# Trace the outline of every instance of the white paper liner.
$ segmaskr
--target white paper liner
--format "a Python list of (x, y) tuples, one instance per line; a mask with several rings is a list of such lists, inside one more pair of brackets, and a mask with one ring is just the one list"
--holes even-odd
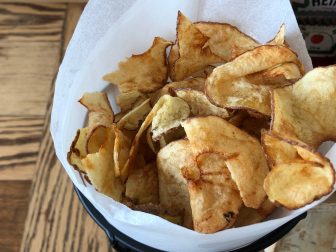
[[(281, 208), (274, 213), (268, 221), (245, 227), (226, 230), (213, 234), (201, 234), (173, 224), (157, 216), (133, 210), (99, 193), (91, 186), (85, 187), (78, 173), (67, 163), (66, 154), (77, 129), (83, 127), (84, 122), (87, 111), (77, 102), (84, 92), (96, 91), (107, 89), (114, 110), (118, 112), (113, 97), (117, 90), (107, 85), (101, 78), (106, 73), (116, 69), (117, 63), (130, 55), (143, 52), (150, 46), (155, 36), (161, 36), (167, 39), (175, 40), (176, 19), (178, 9), (193, 21), (206, 21), (229, 22), (256, 39), (263, 43), (273, 38), (282, 23), (286, 23), (286, 40), (290, 46), (299, 56), (308, 71), (313, 68), (289, 1), (283, 0), (271, 1), (267, 0), (249, 1), (240, 0), (186, 1), (172, 0), (168, 1), (158, 0), (125, 1), (91, 0), (88, 4), (79, 22), (60, 68), (56, 83), (53, 109), (51, 119), (51, 131), (57, 156), (75, 185), (103, 215), (110, 223), (122, 232), (142, 243), (160, 249), (172, 251), (222, 251), (241, 247), (256, 240), (314, 206), (325, 200), (327, 196), (303, 208), (293, 211), (288, 211)], [(336, 147), (334, 145), (326, 155), (336, 164)], [(330, 149), (330, 144), (324, 148)]]

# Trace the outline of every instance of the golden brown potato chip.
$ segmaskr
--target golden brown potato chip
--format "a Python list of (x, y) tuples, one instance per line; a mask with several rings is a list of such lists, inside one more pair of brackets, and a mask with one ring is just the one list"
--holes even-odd
[(121, 119), (122, 118), (128, 113), (126, 112), (121, 112), (117, 113), (114, 117), (114, 123), (118, 123)]
[(195, 90), (189, 89), (176, 89), (175, 92), (176, 96), (182, 99), (189, 105), (191, 113), (195, 116), (210, 115), (216, 115), (223, 118), (227, 118), (230, 116), (228, 111), (226, 109), (222, 108), (216, 106), (211, 103), (203, 92)]
[(124, 187), (120, 179), (115, 177), (115, 173), (113, 155), (114, 144), (115, 136), (113, 127), (110, 127), (108, 131), (106, 140), (99, 150), (98, 152), (87, 155), (82, 161), (83, 164), (88, 177), (95, 188), (100, 192), (113, 198), (114, 200), (119, 201), (121, 200)]
[(132, 200), (136, 204), (158, 203), (158, 177), (157, 170), (155, 162), (152, 162), (143, 167), (139, 167), (135, 169), (133, 169), (129, 175), (126, 183), (126, 187), (125, 196)]
[(188, 187), (194, 227), (194, 230), (203, 233), (212, 233), (231, 227), (234, 223), (240, 207), (242, 203), (237, 186), (231, 178), (230, 173), (226, 165), (226, 156), (219, 153), (206, 152), (198, 155), (196, 160), (199, 171), (199, 179), (190, 180), (188, 176)]
[(260, 222), (269, 216), (276, 208), (276, 206), (268, 199), (266, 199), (258, 209), (249, 208), (244, 206), (240, 209), (237, 219), (234, 226), (237, 227), (241, 227), (254, 224)]
[(174, 89), (181, 88), (189, 88), (195, 90), (204, 91), (205, 83), (205, 78), (201, 77), (195, 77), (197, 78), (192, 78), (182, 81), (180, 81), (168, 83), (161, 89), (151, 95), (151, 100), (152, 104), (155, 104), (159, 98), (166, 94), (172, 94), (172, 92), (170, 92)]
[(153, 118), (152, 123), (152, 136), (153, 140), (157, 140), (160, 136), (172, 129), (176, 128), (180, 126), (182, 120), (186, 119), (190, 113), (190, 109), (187, 103), (182, 99), (178, 97), (173, 97), (166, 94), (165, 100), (161, 107), (158, 110)]
[(276, 35), (272, 40), (267, 43), (267, 44), (274, 45), (286, 45), (285, 38), (285, 33), (286, 31), (285, 24), (282, 24), (279, 29), (278, 33)]
[(140, 141), (143, 134), (146, 130), (151, 124), (154, 116), (156, 115), (158, 110), (162, 107), (165, 102), (171, 96), (167, 95), (163, 95), (154, 106), (145, 119), (139, 129), (132, 142), (130, 153), (129, 157), (126, 163), (121, 172), (121, 177), (124, 182), (127, 178), (129, 173), (134, 167), (139, 148)]
[(108, 128), (105, 126), (102, 125), (98, 125), (94, 127), (88, 132), (86, 140), (86, 151), (88, 154), (98, 152), (103, 143), (107, 140), (106, 139), (108, 132), (109, 128)]
[(170, 52), (173, 53), (173, 56), (169, 56), (169, 63), (176, 59), (170, 67), (170, 76), (172, 80), (177, 81), (182, 80), (196, 72), (203, 70), (206, 66), (224, 61), (220, 57), (211, 52), (210, 48), (205, 46), (209, 38), (202, 33), (198, 28), (179, 11), (177, 21), (177, 39), (178, 55), (176, 51), (176, 47), (173, 47), (173, 51)]
[(130, 130), (135, 130), (139, 128), (142, 121), (144, 120), (151, 109), (150, 103), (150, 99), (147, 99), (138, 106), (133, 109), (121, 118), (117, 124), (118, 128)]
[(121, 112), (129, 111), (135, 107), (136, 107), (137, 103), (141, 103), (140, 104), (145, 101), (148, 97), (144, 94), (136, 90), (128, 92), (119, 94), (116, 97), (116, 102), (117, 104), (120, 108)]
[(87, 155), (86, 144), (87, 135), (89, 131), (89, 128), (81, 128), (83, 129), (78, 129), (75, 137), (72, 143), (69, 151), (67, 154), (67, 159), (70, 164), (76, 169), (80, 171), (85, 173), (85, 167), (83, 167), (81, 160), (83, 158)]
[(232, 179), (236, 183), (243, 201), (246, 206), (253, 208), (259, 208), (266, 196), (263, 186), (264, 179), (269, 171), (262, 148), (258, 140), (221, 118), (216, 116), (206, 116), (186, 119), (182, 124), (185, 130), (192, 149), (196, 155), (205, 152), (219, 152), (226, 156), (225, 162), (231, 174)]
[(293, 85), (272, 90), (272, 95), (273, 111), (271, 129), (286, 138), (293, 139), (298, 139), (316, 148), (323, 142), (327, 140), (336, 140), (336, 98), (336, 65), (323, 68), (316, 68), (308, 73), (301, 79)]
[(106, 93), (100, 92), (95, 92), (91, 93), (85, 93), (79, 101), (80, 103), (88, 109), (89, 113), (89, 120), (88, 125), (90, 128), (95, 126), (98, 125), (103, 125), (107, 127), (111, 125), (113, 125), (112, 124), (114, 120), (114, 114), (110, 104), (107, 96)]
[(150, 49), (143, 53), (138, 55), (133, 55), (125, 61), (119, 63), (119, 69), (116, 71), (105, 75), (103, 79), (113, 84), (117, 85), (122, 93), (136, 90), (145, 93), (152, 92), (162, 87), (167, 82), (168, 72), (166, 61), (166, 48), (173, 43), (156, 36)]
[(159, 194), (160, 204), (166, 209), (171, 212), (177, 212), (175, 213), (184, 212), (184, 221), (183, 225), (189, 228), (193, 228), (189, 194), (186, 180), (184, 178), (181, 173), (181, 168), (185, 166), (188, 167), (194, 167), (196, 164), (189, 145), (189, 141), (185, 139), (183, 139), (172, 142), (160, 150), (157, 156), (157, 163), (159, 179)]
[(268, 45), (264, 45), (242, 54), (230, 62), (215, 68), (211, 75), (207, 78), (206, 83), (205, 91), (211, 102), (223, 108), (244, 109), (249, 109), (265, 115), (271, 115), (271, 109), (268, 83), (252, 83), (246, 75), (250, 75), (255, 73), (260, 72), (284, 63), (292, 62), (296, 62), (297, 58), (296, 54), (286, 47), (282, 46)]
[(174, 63), (178, 60), (179, 56), (179, 48), (177, 44), (176, 45), (176, 41), (175, 44), (172, 45), (167, 59), (168, 63), (168, 69), (170, 74), (173, 70), (172, 68), (174, 67)]
[(257, 41), (245, 34), (235, 27), (229, 24), (225, 23), (203, 22), (199, 22), (194, 25), (204, 34), (210, 39), (205, 43), (210, 49), (213, 53), (221, 57), (225, 61), (229, 61), (239, 55), (260, 45)]
[[(287, 140), (274, 133), (268, 133), (264, 132), (263, 137), (264, 147), (269, 158), (273, 166), (270, 172), (267, 176), (264, 183), (264, 188), (270, 200), (283, 206), (289, 209), (296, 209), (304, 206), (318, 199), (332, 191), (335, 180), (335, 172), (332, 165), (329, 160), (313, 149), (301, 142), (297, 142), (292, 140)], [(268, 149), (277, 148), (284, 147), (277, 152), (273, 150), (269, 151)]]
[(129, 155), (132, 138), (123, 133), (118, 127), (114, 126), (115, 138), (114, 148), (114, 152), (113, 157), (114, 155), (114, 160), (115, 176), (118, 177), (121, 175), (121, 171), (128, 159)]

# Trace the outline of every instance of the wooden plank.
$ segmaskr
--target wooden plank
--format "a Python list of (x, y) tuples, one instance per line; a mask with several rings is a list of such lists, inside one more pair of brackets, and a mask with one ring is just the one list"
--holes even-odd
[(58, 68), (60, 57), (61, 40), (66, 9), (66, 4), (36, 4), (28, 3), (24, 4), (12, 3), (0, 3), (0, 23), (1, 27), (0, 32), (0, 80), (1, 86), (0, 99), (1, 115), (35, 115), (42, 116), (45, 114), (52, 81)]
[(1, 181), (0, 184), (0, 238), (0, 251), (6, 251), (11, 252), (18, 251), (20, 246), (20, 240), (22, 236), (29, 200), (29, 195), (31, 183), (30, 181)]
[(39, 116), (0, 116), (0, 181), (7, 180), (31, 180), (34, 173), (40, 141), (42, 136), (43, 121), (44, 121), (43, 117)]
[[(25, 228), (20, 251), (106, 251), (113, 251), (105, 234), (85, 211), (73, 189), (73, 185), (55, 155), (52, 140), (48, 131), (46, 131), (43, 137), (39, 153), (37, 165), (37, 171), (32, 188), (32, 195), (26, 220)], [(65, 45), (69, 41), (71, 32), (75, 25), (80, 14), (78, 6), (69, 5), (65, 36)], [(49, 129), (50, 107), (45, 122), (45, 129)]]

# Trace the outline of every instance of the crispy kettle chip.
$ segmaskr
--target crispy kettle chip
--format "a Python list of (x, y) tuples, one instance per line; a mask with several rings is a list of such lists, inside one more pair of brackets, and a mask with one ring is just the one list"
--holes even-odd
[(145, 52), (138, 55), (133, 55), (125, 61), (119, 63), (118, 70), (108, 74), (103, 77), (104, 80), (109, 82), (118, 86), (121, 92), (139, 91), (145, 93), (152, 92), (159, 89), (167, 82), (168, 72), (166, 61), (166, 48), (173, 43), (159, 37), (155, 37), (152, 46)]
[(263, 185), (264, 180), (269, 170), (266, 161), (263, 150), (258, 140), (221, 118), (216, 116), (205, 116), (186, 119), (182, 124), (185, 130), (192, 149), (196, 155), (203, 152), (219, 152), (226, 156), (225, 162), (231, 174), (232, 179), (236, 183), (243, 201), (246, 206), (258, 209), (266, 197)]
[(85, 127), (87, 128), (84, 128), (78, 129), (75, 137), (72, 143), (69, 151), (67, 154), (67, 159), (70, 164), (76, 169), (80, 171), (85, 173), (85, 168), (82, 164), (81, 159), (85, 157), (87, 155), (86, 144), (87, 135), (89, 131), (89, 128)]
[[(283, 206), (289, 209), (296, 209), (304, 206), (318, 199), (332, 191), (335, 180), (335, 172), (332, 165), (329, 160), (310, 147), (303, 143), (291, 140), (287, 140), (274, 133), (263, 132), (263, 144), (269, 159), (271, 160), (272, 168), (270, 172), (267, 176), (264, 183), (264, 188), (270, 200)], [(282, 148), (277, 152), (273, 151), (272, 148), (278, 148)]]
[(323, 142), (327, 140), (336, 140), (336, 108), (336, 66), (328, 66), (330, 67), (316, 68), (309, 72), (301, 79), (293, 85), (281, 88), (275, 89), (272, 92), (273, 113), (272, 118), (271, 129), (286, 138), (293, 139), (298, 139), (316, 148)]
[(145, 101), (148, 97), (144, 94), (136, 90), (128, 92), (124, 93), (121, 93), (116, 96), (116, 102), (118, 106), (119, 106), (122, 113), (125, 112), (126, 112), (136, 107), (136, 104), (140, 104)]

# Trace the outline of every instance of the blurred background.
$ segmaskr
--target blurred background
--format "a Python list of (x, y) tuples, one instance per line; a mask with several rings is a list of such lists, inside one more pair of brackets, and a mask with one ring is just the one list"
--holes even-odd
[[(36, 0), (22, 1), (18, 0), (6, 1), (0, 0), (0, 158), (0, 251), (113, 251), (105, 234), (85, 211), (74, 192), (72, 183), (56, 158), (49, 132), (49, 121), (52, 102), (54, 82), (61, 60), (80, 16), (86, 4), (86, 0)], [(336, 0), (296, 0), (292, 2), (299, 24), (315, 66), (336, 64)], [(312, 210), (305, 219), (295, 229), (266, 251), (336, 251), (336, 199), (335, 194), (328, 202)]]

